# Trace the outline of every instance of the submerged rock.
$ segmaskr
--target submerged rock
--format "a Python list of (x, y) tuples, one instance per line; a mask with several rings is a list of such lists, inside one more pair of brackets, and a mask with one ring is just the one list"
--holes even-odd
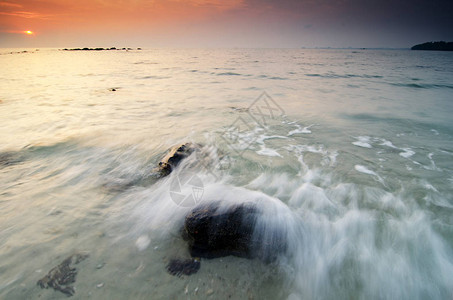
[(196, 258), (193, 258), (184, 260), (178, 259), (172, 259), (166, 267), (168, 273), (172, 275), (180, 277), (182, 275), (191, 275), (197, 272), (200, 268), (200, 259)]
[(87, 258), (88, 254), (77, 253), (70, 256), (57, 266), (51, 269), (46, 276), (39, 280), (38, 279), (37, 285), (41, 287), (46, 289), (50, 287), (57, 291), (61, 292), (67, 296), (72, 296), (75, 292), (74, 288), (71, 284), (75, 283), (76, 280), (77, 270), (74, 266)]
[(25, 158), (19, 154), (14, 152), (0, 152), (0, 168), (18, 164), (22, 162)]
[(184, 225), (183, 236), (188, 242), (190, 254), (194, 257), (208, 258), (208, 259), (232, 255), (247, 258), (257, 258), (267, 263), (276, 260), (279, 255), (286, 251), (286, 236), (284, 231), (279, 228), (267, 228), (267, 232), (263, 232), (261, 226), (258, 227), (259, 219), (262, 215), (255, 203), (246, 203), (238, 204), (227, 207), (221, 207), (220, 202), (215, 202), (208, 204), (202, 204), (195, 208), (186, 216)]

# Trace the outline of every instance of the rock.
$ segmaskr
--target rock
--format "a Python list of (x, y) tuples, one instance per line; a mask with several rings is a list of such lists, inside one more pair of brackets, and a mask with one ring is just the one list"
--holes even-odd
[(97, 265), (96, 268), (97, 269), (102, 269), (105, 265), (105, 263), (101, 263)]
[(37, 285), (41, 287), (46, 289), (50, 287), (57, 291), (61, 292), (67, 296), (72, 296), (75, 292), (74, 287), (70, 285), (76, 282), (77, 269), (74, 266), (87, 258), (88, 254), (77, 253), (70, 256), (57, 266), (51, 269), (46, 276), (39, 280), (38, 279)]
[(102, 51), (119, 50), (132, 50), (132, 48), (115, 48), (117, 47), (103, 48), (99, 47), (95, 48), (83, 47), (85, 48), (73, 48), (71, 49), (65, 48), (61, 50), (66, 51)]
[(237, 205), (230, 208), (227, 211), (219, 210), (219, 203), (212, 203), (207, 205), (201, 205), (192, 210), (185, 218), (184, 229), (185, 238), (188, 240), (190, 253), (194, 257), (213, 258), (231, 255), (251, 258), (251, 249), (252, 237), (257, 214), (257, 209), (252, 205)]
[(206, 291), (206, 295), (209, 296), (213, 294), (214, 292), (214, 290), (212, 289), (210, 289)]
[(186, 215), (183, 232), (183, 236), (188, 242), (190, 254), (194, 257), (208, 258), (208, 259), (232, 255), (247, 258), (257, 258), (267, 263), (275, 261), (279, 254), (283, 253), (286, 249), (286, 236), (283, 231), (278, 228), (272, 229), (271, 234), (265, 234), (256, 228), (258, 218), (262, 215), (255, 203), (246, 203), (238, 204), (226, 207), (221, 207), (220, 202), (215, 202), (208, 204), (202, 204), (193, 209), (188, 215)]
[[(108, 182), (101, 183), (102, 188), (106, 190), (106, 192), (113, 193), (117, 193), (122, 192), (134, 186), (149, 186), (155, 183), (160, 179), (170, 174), (179, 164), (182, 160), (190, 156), (195, 151), (201, 149), (201, 145), (193, 143), (187, 142), (185, 143), (179, 144), (171, 148), (165, 156), (159, 161), (158, 166), (153, 168), (146, 176), (137, 176), (121, 177), (113, 179), (108, 178)], [(0, 152), (0, 168), (2, 164), (2, 157)], [(117, 91), (121, 87), (115, 87)]]
[(0, 152), (0, 168), (4, 167), (18, 164), (24, 161), (26, 159), (25, 158), (22, 154), (22, 157), (19, 153), (11, 152)]
[(248, 112), (249, 110), (249, 108), (240, 107), (230, 106), (229, 108), (235, 111), (243, 113), (241, 112)]
[(186, 158), (196, 150), (200, 147), (195, 144), (189, 142), (182, 144), (178, 145), (171, 148), (169, 152), (159, 163), (157, 170), (161, 176), (165, 176), (171, 173), (174, 168), (179, 165), (180, 162), (185, 158)]
[(180, 277), (182, 275), (191, 275), (197, 272), (200, 268), (200, 260), (197, 258), (193, 258), (184, 260), (176, 259), (172, 259), (166, 267), (168, 273), (172, 275)]

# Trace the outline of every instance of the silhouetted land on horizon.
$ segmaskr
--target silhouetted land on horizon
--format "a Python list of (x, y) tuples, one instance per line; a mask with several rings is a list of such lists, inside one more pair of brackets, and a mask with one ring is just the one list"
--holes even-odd
[[(73, 48), (71, 49), (65, 48), (61, 50), (68, 51), (100, 51), (117, 50), (124, 50), (128, 51), (131, 50), (135, 50), (132, 48), (120, 48), (113, 47), (109, 48)], [(141, 50), (141, 48), (136, 48), (136, 50)]]
[(453, 42), (450, 42), (440, 41), (438, 42), (429, 42), (421, 44), (416, 45), (411, 48), (411, 50), (428, 50), (447, 51), (453, 51)]

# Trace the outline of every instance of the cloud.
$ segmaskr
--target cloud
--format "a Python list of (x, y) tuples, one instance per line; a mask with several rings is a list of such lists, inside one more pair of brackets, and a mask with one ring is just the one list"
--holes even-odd
[(187, 2), (191, 3), (193, 6), (198, 7), (205, 7), (214, 8), (222, 10), (226, 10), (237, 9), (243, 7), (243, 0), (233, 0), (229, 1), (219, 0), (193, 0)]
[(14, 11), (12, 12), (0, 12), (0, 15), (5, 15), (9, 16), (25, 18), (30, 19), (48, 19), (52, 16), (51, 15), (47, 15), (35, 12), (21, 11)]
[(0, 32), (6, 33), (17, 34), (23, 34), (26, 32), (23, 30), (8, 30), (0, 29)]
[(24, 7), (20, 4), (14, 3), (4, 2), (0, 2), (0, 6), (7, 7), (14, 7), (19, 8)]

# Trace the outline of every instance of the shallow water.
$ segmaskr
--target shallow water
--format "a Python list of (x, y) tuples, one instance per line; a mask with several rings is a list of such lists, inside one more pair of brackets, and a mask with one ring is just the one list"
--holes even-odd
[[(35, 283), (74, 252), (89, 253), (89, 258), (79, 264), (74, 298), (118, 299), (229, 298), (270, 299), (450, 299), (453, 294), (453, 118), (453, 57), (451, 53), (410, 51), (272, 49), (190, 50), (152, 49), (139, 51), (69, 52), (50, 49), (11, 54), (12, 49), (1, 49), (0, 54), (0, 112), (2, 123), (0, 131), (0, 297), (7, 299), (60, 299), (66, 296), (57, 291), (40, 289)], [(202, 260), (199, 272), (190, 276), (175, 277), (166, 272), (165, 266), (172, 258), (189, 258), (187, 246), (178, 233), (184, 217), (196, 203), (220, 200), (228, 204), (251, 202), (258, 204), (264, 215), (259, 221), (265, 234), (273, 227), (284, 228), (288, 238), (288, 251), (272, 264), (236, 257)], [(204, 144), (203, 151), (192, 156), (167, 178), (155, 180), (152, 169), (171, 146), (186, 141)], [(192, 202), (178, 202), (172, 195), (174, 182), (188, 171), (199, 180)], [(180, 194), (191, 195), (193, 186), (185, 186)]]

